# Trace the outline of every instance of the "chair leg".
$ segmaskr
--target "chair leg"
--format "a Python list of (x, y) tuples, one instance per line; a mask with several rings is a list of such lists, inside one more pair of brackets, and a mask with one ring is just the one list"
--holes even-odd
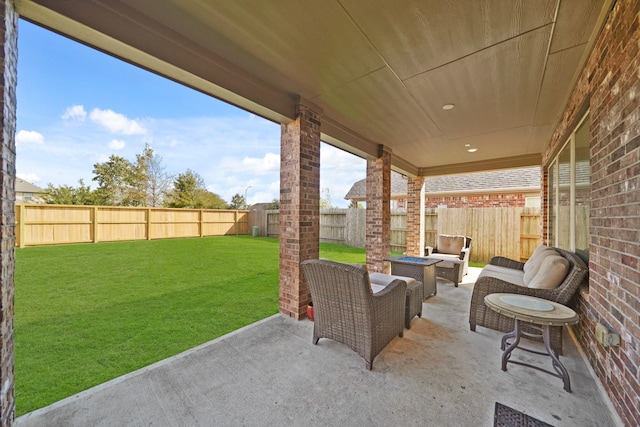
[(470, 322), (470, 329), (471, 331), (475, 331), (476, 330), (476, 326), (475, 324), (471, 324)]
[(319, 341), (319, 337), (313, 337), (313, 341), (312, 339), (313, 345), (317, 345), (318, 341)]
[(372, 370), (372, 361), (370, 362), (364, 361), (366, 362), (366, 366), (367, 370), (370, 370), (368, 371)]

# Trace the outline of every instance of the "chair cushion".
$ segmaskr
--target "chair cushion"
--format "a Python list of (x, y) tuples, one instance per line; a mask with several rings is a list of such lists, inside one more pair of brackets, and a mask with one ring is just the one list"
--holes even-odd
[(372, 283), (371, 284), (371, 288), (373, 293), (375, 294), (385, 289), (386, 287), (386, 285), (380, 285)]
[(546, 256), (542, 262), (538, 271), (531, 281), (526, 285), (530, 288), (547, 289), (555, 289), (561, 284), (569, 272), (570, 266), (568, 260), (559, 255)]
[(509, 268), (492, 265), (488, 264), (483, 268), (478, 277), (478, 279), (485, 276), (496, 278), (516, 285), (522, 286), (526, 286), (523, 281), (523, 271)]
[[(374, 293), (378, 292), (383, 289), (387, 286), (394, 280), (398, 279), (403, 280), (407, 283), (407, 287), (411, 286), (417, 280), (410, 277), (403, 276), (399, 276), (380, 273), (375, 272), (370, 274), (369, 276), (371, 284), (371, 287)], [(378, 288), (381, 286), (383, 288)]]
[(533, 257), (527, 262), (531, 261), (529, 265), (525, 264), (523, 267), (525, 284), (528, 285), (538, 272), (543, 262), (547, 257), (552, 256), (561, 256), (555, 250), (548, 248), (549, 249), (539, 251), (536, 255), (535, 258)]
[(440, 253), (450, 254), (454, 254), (459, 255), (464, 247), (465, 243), (465, 236), (442, 235), (438, 235), (437, 242), (437, 251)]
[(436, 253), (428, 256), (428, 258), (435, 259), (439, 259), (444, 261), (437, 264), (437, 268), (453, 268), (454, 264), (455, 263), (451, 261), (458, 261), (459, 264), (461, 262), (459, 254), (444, 254)]

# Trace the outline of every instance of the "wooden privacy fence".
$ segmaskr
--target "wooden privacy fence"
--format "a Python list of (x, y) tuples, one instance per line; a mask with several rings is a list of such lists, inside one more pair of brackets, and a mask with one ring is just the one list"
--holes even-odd
[[(492, 256), (500, 255), (515, 259), (526, 260), (541, 241), (541, 229), (540, 208), (508, 208), (451, 208), (425, 209), (425, 246), (435, 246), (437, 234), (463, 234), (472, 238), (470, 261), (487, 263)], [(320, 241), (359, 247), (365, 247), (366, 209), (333, 209), (320, 211)], [(275, 211), (250, 211), (250, 225), (259, 227), (260, 235), (277, 237), (279, 233), (279, 212)], [(391, 211), (391, 251), (404, 252), (406, 248), (406, 210), (396, 209)]]
[(29, 204), (16, 205), (16, 247), (61, 244), (106, 242), (128, 240), (143, 240), (239, 234), (249, 233), (248, 218), (248, 211), (201, 209), (179, 209), (136, 207), (91, 206)]

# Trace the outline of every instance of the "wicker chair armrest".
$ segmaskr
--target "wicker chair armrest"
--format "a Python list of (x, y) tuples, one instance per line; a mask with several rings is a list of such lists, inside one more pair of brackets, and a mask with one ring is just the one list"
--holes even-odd
[(489, 261), (489, 265), (490, 264), (502, 267), (510, 268), (519, 270), (523, 270), (524, 263), (505, 257), (499, 256), (495, 256)]
[(428, 256), (434, 253), (434, 247), (429, 246), (425, 246), (425, 256)]
[(374, 294), (373, 297), (374, 310), (377, 316), (384, 318), (391, 318), (394, 311), (400, 310), (404, 316), (405, 301), (407, 285), (405, 280), (395, 279), (381, 291)]
[[(395, 279), (387, 285), (384, 289), (374, 294), (374, 299), (387, 298), (394, 298), (392, 297), (387, 297), (388, 294), (395, 294), (397, 293), (404, 296), (406, 292), (407, 285), (405, 281), (400, 279)], [(402, 289), (395, 289), (400, 288)]]
[(463, 248), (460, 254), (460, 260), (468, 262), (470, 254), (470, 248)]

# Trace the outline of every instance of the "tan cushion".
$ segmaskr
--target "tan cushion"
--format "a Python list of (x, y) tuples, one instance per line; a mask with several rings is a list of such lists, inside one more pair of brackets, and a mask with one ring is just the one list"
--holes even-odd
[[(530, 257), (525, 263), (522, 270), (526, 272), (529, 269), (535, 264), (536, 264), (537, 258), (541, 253), (545, 251), (550, 249), (548, 246), (544, 245), (539, 245), (533, 252)], [(539, 268), (539, 263), (538, 266)]]
[(464, 247), (465, 240), (464, 236), (438, 235), (437, 244), (437, 250), (439, 253), (454, 254), (459, 255)]
[(554, 250), (549, 248), (541, 251), (537, 253), (534, 259), (533, 257), (529, 260), (534, 260), (527, 266), (525, 262), (526, 269), (523, 268), (524, 274), (524, 283), (528, 285), (529, 282), (531, 282), (538, 272), (543, 262), (547, 257), (552, 256), (561, 256)]
[(515, 285), (526, 287), (523, 282), (523, 272), (520, 270), (512, 269), (505, 267), (501, 267), (488, 264), (483, 268), (478, 277), (478, 279), (485, 276), (492, 277), (511, 283)]
[(554, 289), (559, 286), (568, 274), (570, 267), (568, 260), (559, 255), (551, 255), (544, 258), (537, 273), (528, 284), (528, 288), (549, 289)]
[(377, 285), (388, 286), (392, 281), (397, 279), (405, 281), (408, 287), (417, 280), (411, 277), (392, 275), (381, 273), (374, 272), (370, 274), (369, 278), (372, 285)]

